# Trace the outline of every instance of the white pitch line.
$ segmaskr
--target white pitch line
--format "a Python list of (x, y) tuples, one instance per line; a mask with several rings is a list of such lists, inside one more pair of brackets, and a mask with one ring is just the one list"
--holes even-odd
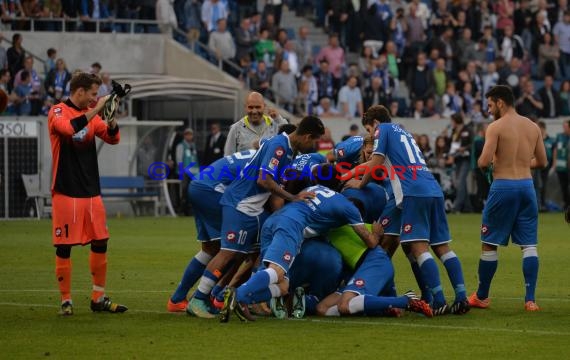
[[(384, 326), (415, 328), (426, 328), (440, 330), (451, 330), (470, 331), (491, 332), (514, 333), (542, 335), (570, 336), (570, 332), (562, 332), (545, 330), (527, 329), (492, 328), (484, 327), (462, 326), (447, 325), (415, 324), (398, 322), (398, 323), (393, 322), (361, 321), (347, 321), (339, 320), (317, 319), (289, 319), (289, 321), (298, 321), (310, 323), (321, 323), (337, 325), (361, 325)], [(0, 302), (0, 306), (34, 307), (59, 308), (57, 305), (45, 304), (30, 304), (20, 303)], [(128, 312), (159, 314), (170, 314), (165, 311), (143, 310), (129, 309)], [(270, 318), (274, 321), (284, 321), (278, 319)], [(427, 319), (425, 321), (431, 321)]]

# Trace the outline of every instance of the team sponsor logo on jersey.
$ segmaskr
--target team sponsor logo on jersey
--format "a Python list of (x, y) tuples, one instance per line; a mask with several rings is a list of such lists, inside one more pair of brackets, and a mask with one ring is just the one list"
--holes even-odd
[(62, 116), (62, 108), (60, 107), (55, 107), (53, 111), (54, 115), (58, 117)]
[(389, 217), (385, 217), (381, 219), (381, 225), (384, 227), (388, 226), (390, 223), (390, 219)]
[(275, 170), (275, 169), (279, 164), (279, 160), (275, 158), (271, 158), (270, 163), (268, 167), (271, 170)]
[(338, 156), (340, 157), (344, 157), (345, 155), (344, 149), (339, 149), (338, 152)]
[(232, 231), (229, 231), (226, 236), (227, 241), (232, 243), (236, 241), (236, 233)]
[(355, 286), (359, 288), (360, 288), (364, 287), (365, 283), (366, 282), (362, 279), (356, 279), (354, 282)]
[(405, 224), (403, 227), (403, 229), (404, 233), (408, 234), (409, 233), (412, 231), (412, 225), (410, 224)]
[(285, 152), (283, 147), (278, 147), (275, 151), (275, 156), (279, 158), (282, 156), (283, 156), (284, 152)]
[(89, 131), (89, 129), (87, 126), (83, 128), (83, 129), (76, 133), (72, 136), (72, 140), (76, 142), (83, 142)]
[(285, 252), (283, 255), (283, 260), (288, 263), (290, 263), (292, 259), (292, 255), (288, 252)]
[(57, 227), (55, 230), (55, 236), (57, 237), (61, 237), (62, 233), (62, 231), (61, 227)]
[(483, 224), (482, 223), (481, 230), (481, 234), (485, 235), (487, 234), (489, 230), (487, 225)]

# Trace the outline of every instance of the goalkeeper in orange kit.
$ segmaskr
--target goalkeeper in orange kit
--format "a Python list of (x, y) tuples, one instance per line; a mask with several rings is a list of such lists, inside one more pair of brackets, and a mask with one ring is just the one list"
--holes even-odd
[[(108, 144), (119, 144), (120, 137), (119, 128), (113, 115), (118, 103), (118, 96), (113, 94), (97, 99), (97, 93), (102, 81), (95, 75), (81, 72), (74, 75), (70, 82), (70, 95), (69, 99), (52, 107), (48, 115), (48, 125), (52, 154), (52, 231), (53, 243), (56, 248), (56, 274), (61, 294), (61, 315), (73, 315), (73, 305), (71, 297), (71, 248), (75, 245), (90, 245), (91, 250), (89, 260), (93, 285), (91, 299), (91, 310), (97, 312), (105, 311), (115, 313), (126, 312), (128, 307), (113, 302), (105, 295), (105, 286), (107, 267), (107, 243), (109, 235), (106, 223), (106, 213), (100, 194), (99, 175), (95, 137), (99, 137)], [(102, 112), (106, 122), (97, 114)]]

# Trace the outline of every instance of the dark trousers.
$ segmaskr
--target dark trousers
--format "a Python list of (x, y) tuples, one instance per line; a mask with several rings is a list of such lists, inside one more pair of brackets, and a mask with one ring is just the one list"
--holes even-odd
[(565, 208), (569, 206), (570, 206), (569, 188), (569, 173), (567, 172), (557, 171), (557, 173), (560, 185), (562, 191), (564, 206)]

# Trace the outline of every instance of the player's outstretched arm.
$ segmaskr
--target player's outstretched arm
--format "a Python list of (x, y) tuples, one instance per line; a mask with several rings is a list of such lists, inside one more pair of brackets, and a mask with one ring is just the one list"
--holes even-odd
[(278, 196), (288, 201), (296, 201), (313, 198), (315, 197), (315, 194), (311, 192), (301, 192), (297, 195), (294, 195), (281, 188), (269, 173), (260, 170), (259, 175), (257, 180), (257, 184), (274, 195)]
[(485, 169), (490, 166), (493, 160), (497, 147), (499, 134), (496, 128), (495, 123), (489, 125), (485, 135), (485, 141), (483, 149), (477, 163), (479, 168)]

